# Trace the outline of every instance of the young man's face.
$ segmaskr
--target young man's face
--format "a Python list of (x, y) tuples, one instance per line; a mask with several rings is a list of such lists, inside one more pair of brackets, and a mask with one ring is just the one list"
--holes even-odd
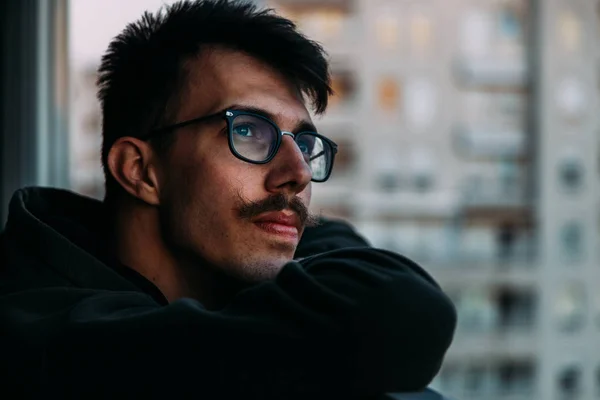
[[(209, 122), (191, 125), (174, 132), (175, 140), (162, 169), (161, 199), (160, 210), (164, 234), (169, 244), (174, 250), (205, 262), (233, 276), (253, 281), (274, 277), (281, 267), (292, 258), (304, 227), (294, 207), (278, 211), (261, 212), (260, 202), (278, 196), (287, 200), (295, 199), (308, 208), (311, 195), (311, 173), (300, 150), (290, 136), (284, 136), (277, 154), (269, 163), (260, 165), (248, 163), (237, 158), (230, 152), (225, 119), (218, 118)], [(201, 58), (189, 62), (187, 66), (188, 74), (175, 121), (183, 121), (230, 108), (249, 107), (262, 110), (271, 115), (281, 130), (294, 132), (301, 125), (311, 123), (309, 114), (299, 93), (284, 77), (265, 64), (243, 53), (222, 49), (214, 49), (203, 54)], [(259, 202), (259, 207), (245, 217), (239, 211), (250, 202)]]

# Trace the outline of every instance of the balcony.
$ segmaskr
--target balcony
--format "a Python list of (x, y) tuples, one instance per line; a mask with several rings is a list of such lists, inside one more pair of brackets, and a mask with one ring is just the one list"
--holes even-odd
[(488, 183), (482, 184), (475, 187), (470, 187), (465, 194), (462, 205), (466, 208), (508, 209), (516, 209), (528, 206), (527, 194), (523, 187), (511, 183), (501, 184)]
[(528, 73), (526, 61), (524, 57), (514, 57), (510, 58), (489, 56), (480, 58), (468, 57), (458, 59), (455, 63), (455, 71), (458, 81), (466, 87), (470, 87), (485, 88), (491, 90), (497, 89), (502, 90), (526, 90), (528, 82)]
[(522, 159), (526, 154), (526, 137), (524, 133), (519, 131), (506, 131), (483, 129), (472, 129), (462, 128), (454, 132), (454, 148), (459, 155), (466, 158), (485, 159)]
[(432, 384), (435, 389), (439, 390), (449, 397), (464, 400), (476, 399), (495, 400), (529, 400), (535, 397), (537, 382), (535, 362), (531, 358), (515, 357), (507, 357), (501, 360), (480, 358), (467, 361), (452, 361), (445, 363), (441, 372)]

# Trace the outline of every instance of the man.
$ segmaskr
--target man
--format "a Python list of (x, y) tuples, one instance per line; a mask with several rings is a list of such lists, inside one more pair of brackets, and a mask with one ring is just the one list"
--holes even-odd
[(321, 47), (299, 34), (292, 23), (269, 12), (258, 12), (252, 5), (222, 1), (181, 2), (129, 25), (111, 44), (100, 65), (99, 92), (103, 116), (102, 158), (106, 177), (106, 199), (102, 203), (61, 190), (30, 188), (18, 191), (12, 200), (1, 247), (0, 305), (2, 377), (4, 385), (30, 397), (82, 398), (115, 396), (274, 399), (364, 399), (391, 391), (410, 391), (423, 389), (436, 374), (455, 330), (455, 311), (446, 296), (421, 268), (399, 255), (371, 248), (347, 225), (331, 221), (306, 229), (312, 181), (324, 182), (331, 172), (337, 145), (316, 132), (306, 106), (324, 112), (330, 90), (327, 64)]

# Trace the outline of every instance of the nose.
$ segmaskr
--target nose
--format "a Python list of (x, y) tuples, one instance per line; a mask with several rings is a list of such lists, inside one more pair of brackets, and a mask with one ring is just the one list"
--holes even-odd
[(284, 135), (278, 151), (272, 161), (268, 164), (270, 168), (266, 181), (266, 187), (268, 191), (273, 193), (286, 192), (289, 196), (302, 192), (310, 182), (312, 178), (312, 174), (308, 165), (305, 160), (303, 155), (296, 143), (290, 135)]

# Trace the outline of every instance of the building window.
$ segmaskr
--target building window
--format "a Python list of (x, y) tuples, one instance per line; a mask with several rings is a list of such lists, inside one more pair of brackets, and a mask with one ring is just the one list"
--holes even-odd
[(433, 174), (428, 171), (417, 171), (413, 176), (413, 184), (415, 188), (418, 192), (426, 192), (432, 190), (434, 187), (435, 182), (435, 178), (434, 174)]
[(437, 167), (436, 155), (433, 149), (425, 147), (415, 147), (411, 149), (410, 154), (407, 159), (408, 163), (406, 168), (410, 178), (410, 183), (414, 191), (423, 193), (430, 191), (434, 188), (436, 179), (436, 174), (439, 170)]
[(523, 33), (525, 21), (525, 10), (523, 4), (526, 2), (520, 1), (517, 3), (510, 3), (506, 2), (497, 13), (497, 33), (501, 43), (506, 42), (519, 46), (522, 42), (524, 37)]
[(400, 177), (396, 172), (392, 171), (382, 171), (378, 174), (377, 179), (378, 187), (384, 191), (390, 192), (394, 191), (399, 188), (400, 184)]
[(331, 85), (334, 92), (334, 95), (330, 97), (330, 106), (334, 106), (343, 105), (349, 102), (353, 99), (355, 92), (355, 83), (354, 78), (351, 73), (346, 71), (340, 72), (332, 72), (332, 78)]
[(387, 50), (391, 50), (396, 48), (398, 43), (399, 33), (399, 26), (398, 19), (388, 12), (380, 16), (376, 21), (376, 32), (377, 42), (380, 48)]
[(493, 329), (497, 317), (495, 308), (487, 290), (483, 288), (477, 289), (469, 289), (464, 291), (461, 296), (460, 303), (456, 304), (459, 316), (458, 320), (462, 331), (473, 333), (488, 332)]
[(512, 260), (514, 256), (515, 252), (515, 244), (518, 238), (518, 229), (516, 225), (510, 221), (506, 221), (497, 226), (496, 235), (496, 239), (498, 251), (498, 260), (501, 262), (508, 262)]
[(535, 292), (531, 291), (517, 290), (509, 288), (502, 288), (497, 292), (496, 299), (498, 310), (498, 328), (501, 330), (513, 330), (517, 329), (524, 330), (529, 330), (535, 325), (537, 301), (537, 296)]
[(330, 9), (317, 12), (308, 19), (307, 24), (312, 32), (314, 32), (316, 37), (322, 38), (322, 40), (328, 40), (339, 39), (342, 35), (344, 22), (346, 15), (340, 10)]
[(572, 192), (579, 190), (583, 186), (584, 176), (584, 168), (582, 163), (579, 159), (569, 158), (562, 161), (559, 165), (558, 172), (559, 176), (559, 180), (563, 189), (567, 191)]
[(582, 374), (581, 367), (577, 365), (570, 365), (561, 369), (558, 374), (557, 380), (557, 384), (559, 392), (565, 399), (575, 399), (579, 394), (581, 390), (581, 376)]
[(560, 247), (563, 258), (568, 262), (576, 262), (582, 259), (584, 252), (584, 233), (582, 225), (575, 221), (569, 221), (561, 228), (560, 235)]
[(379, 108), (385, 111), (389, 112), (393, 112), (397, 110), (399, 105), (400, 90), (399, 86), (399, 82), (393, 77), (389, 76), (385, 76), (379, 80), (378, 89), (378, 100)]
[(407, 121), (412, 127), (421, 128), (428, 126), (433, 122), (437, 111), (437, 90), (434, 84), (427, 79), (418, 78), (412, 80), (407, 83), (404, 93), (404, 101)]
[(558, 328), (565, 333), (573, 333), (581, 330), (584, 324), (587, 307), (587, 299), (584, 284), (571, 282), (563, 285), (558, 290), (554, 305)]
[(564, 52), (567, 53), (573, 53), (578, 52), (581, 48), (582, 38), (582, 28), (580, 19), (572, 10), (565, 10), (559, 15), (558, 22), (558, 33), (560, 37), (560, 43)]
[(410, 35), (411, 51), (414, 56), (427, 55), (432, 47), (433, 37), (433, 25), (430, 16), (421, 11), (413, 14), (410, 21)]
[(345, 31), (344, 27), (349, 15), (350, 9), (346, 7), (324, 6), (316, 6), (308, 7), (302, 6), (286, 5), (278, 8), (278, 12), (297, 23), (299, 29), (309, 37), (322, 41), (335, 41), (341, 39), (344, 35)]
[(575, 124), (579, 122), (587, 110), (588, 104), (588, 100), (584, 84), (577, 78), (573, 77), (569, 77), (562, 80), (557, 88), (556, 97), (557, 105), (559, 110), (562, 114), (564, 119)]
[(493, 17), (489, 12), (479, 9), (474, 9), (464, 13), (463, 19), (460, 23), (460, 32), (459, 43), (461, 48), (461, 52), (466, 56), (478, 57), (486, 55), (492, 47), (493, 31)]
[(534, 391), (536, 371), (534, 363), (530, 361), (506, 361), (508, 362), (503, 362), (498, 365), (498, 381), (499, 391), (504, 396), (530, 396)]

